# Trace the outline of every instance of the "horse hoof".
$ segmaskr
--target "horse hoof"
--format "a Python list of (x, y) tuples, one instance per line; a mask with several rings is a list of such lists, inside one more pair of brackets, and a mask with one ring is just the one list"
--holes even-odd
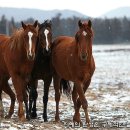
[(44, 122), (48, 122), (48, 120), (46, 119), (44, 119)]
[(4, 115), (1, 114), (0, 117), (0, 119), (4, 118)]
[(43, 114), (43, 116), (44, 122), (48, 122), (47, 117), (48, 116)]
[(60, 122), (60, 120), (59, 116), (57, 117), (56, 115), (55, 120), (55, 122)]
[(90, 120), (86, 120), (86, 123), (88, 127), (90, 127), (90, 123), (91, 125)]
[(7, 115), (6, 114), (5, 119), (10, 119), (11, 117), (11, 115)]
[(4, 118), (4, 113), (1, 113), (0, 111), (0, 118)]
[(37, 113), (33, 113), (32, 111), (31, 116), (31, 118), (34, 119), (38, 118), (37, 117)]
[(80, 123), (82, 123), (80, 118), (80, 114), (75, 114), (73, 117), (73, 122)]
[(18, 119), (21, 120), (19, 121), (23, 122), (27, 121), (25, 117), (24, 116)]
[(0, 109), (0, 118), (4, 118), (4, 111), (1, 111)]
[(29, 121), (31, 118), (31, 116), (30, 115), (26, 115), (26, 119)]
[(44, 121), (44, 122), (48, 122), (47, 117), (43, 117)]

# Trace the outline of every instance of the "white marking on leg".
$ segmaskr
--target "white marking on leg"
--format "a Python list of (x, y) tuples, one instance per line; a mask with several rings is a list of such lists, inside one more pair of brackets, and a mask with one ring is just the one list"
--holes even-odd
[(48, 37), (47, 36), (49, 32), (46, 28), (44, 32), (46, 39), (46, 49), (48, 52), (49, 48), (48, 45), (49, 47)]
[(29, 55), (32, 56), (32, 51), (31, 53), (32, 47), (32, 39), (33, 33), (32, 32), (28, 32), (29, 40)]

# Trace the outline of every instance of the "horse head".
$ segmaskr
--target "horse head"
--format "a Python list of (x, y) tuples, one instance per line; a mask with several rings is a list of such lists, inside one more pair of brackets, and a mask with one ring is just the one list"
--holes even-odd
[(52, 32), (51, 25), (52, 25), (50, 20), (46, 20), (46, 21), (43, 22), (45, 23), (39, 24), (39, 29), (38, 33), (39, 43), (42, 47), (43, 49), (43, 53), (46, 54), (50, 54), (50, 52), (51, 48), (50, 50), (52, 39)]
[(22, 23), (22, 27), (24, 31), (23, 35), (24, 43), (26, 44), (24, 44), (27, 54), (27, 58), (30, 60), (34, 60), (35, 56), (36, 45), (38, 33), (37, 30), (37, 28), (36, 28), (38, 24), (38, 21), (35, 21), (34, 24), (28, 24), (26, 25), (22, 20), (21, 25)]
[(88, 57), (92, 55), (92, 39), (93, 35), (92, 28), (92, 24), (90, 20), (88, 22), (84, 21), (86, 22), (81, 22), (81, 21), (80, 19), (78, 23), (79, 29), (75, 36), (76, 42), (78, 45), (78, 54), (81, 60), (83, 61), (87, 61)]

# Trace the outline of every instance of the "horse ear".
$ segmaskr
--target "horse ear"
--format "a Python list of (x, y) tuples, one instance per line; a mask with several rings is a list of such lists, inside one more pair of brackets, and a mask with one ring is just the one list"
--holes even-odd
[(51, 26), (52, 24), (51, 20), (50, 19), (48, 22)]
[(40, 28), (41, 25), (38, 21), (38, 27)]
[(49, 24), (51, 24), (51, 20), (47, 19), (45, 22)]
[(82, 27), (82, 23), (80, 19), (78, 22), (79, 29), (80, 28)]
[(51, 20), (49, 20), (48, 22), (50, 29), (52, 25), (52, 24)]
[(33, 25), (35, 28), (36, 28), (38, 24), (38, 20), (36, 20)]
[(27, 26), (26, 27), (26, 23), (25, 25), (23, 21), (21, 23), (24, 30), (25, 30)]
[(92, 23), (90, 19), (88, 22), (88, 26), (91, 28), (92, 27)]
[(44, 23), (47, 24), (48, 27), (49, 25), (50, 29), (52, 24), (51, 20), (47, 19)]
[(48, 20), (48, 23), (51, 27), (52, 23), (51, 20)]

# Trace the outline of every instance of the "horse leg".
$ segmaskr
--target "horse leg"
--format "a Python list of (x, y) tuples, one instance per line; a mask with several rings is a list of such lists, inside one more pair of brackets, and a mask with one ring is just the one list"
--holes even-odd
[[(84, 94), (85, 89), (87, 89), (87, 87), (85, 87), (83, 88), (83, 84), (80, 83), (77, 83), (77, 88), (76, 89), (77, 89), (77, 92), (79, 96), (79, 99), (77, 100), (77, 108), (76, 111), (79, 111), (80, 107), (82, 105), (83, 108), (85, 113), (86, 123), (88, 123), (88, 125), (90, 125), (90, 119), (89, 119), (88, 111), (87, 108), (88, 108), (88, 104)], [(84, 89), (84, 90), (83, 90)]]
[[(73, 119), (74, 122), (81, 122), (80, 117), (80, 113), (79, 112), (81, 105), (80, 98), (74, 100), (76, 100), (75, 103), (76, 101), (75, 105), (76, 103), (75, 108), (75, 113)], [(83, 89), (84, 93), (85, 93), (90, 84), (91, 80), (91, 79), (87, 81), (84, 85)], [(76, 91), (72, 93), (73, 95), (73, 93), (76, 94), (77, 94), (76, 85), (75, 87), (74, 85), (74, 90)], [(78, 96), (79, 95), (77, 95), (77, 96)], [(73, 96), (72, 95), (72, 97), (73, 97)]]
[(80, 118), (80, 114), (78, 110), (77, 109), (77, 100), (78, 96), (76, 88), (76, 85), (74, 83), (74, 87), (72, 93), (72, 98), (74, 105), (75, 113), (73, 117), (73, 121), (79, 123), (81, 122)]
[(32, 119), (32, 117), (31, 113), (33, 100), (32, 97), (33, 97), (32, 94), (33, 96), (32, 91), (32, 87), (30, 87), (30, 83), (28, 84), (29, 90), (29, 112), (31, 116)]
[(52, 76), (50, 76), (45, 78), (44, 79), (44, 90), (43, 103), (44, 104), (43, 109), (43, 114), (44, 122), (47, 122), (47, 109), (48, 97), (49, 87), (51, 83), (52, 79)]
[(4, 118), (4, 110), (1, 98), (0, 101), (0, 119), (3, 118)]
[(12, 79), (14, 86), (17, 96), (17, 98), (19, 105), (18, 112), (19, 120), (22, 121), (26, 121), (25, 114), (24, 116), (23, 103), (23, 97), (24, 93), (26, 90), (25, 86), (25, 82), (21, 77), (17, 75), (18, 76), (13, 77), (12, 75)]
[(55, 74), (54, 79), (54, 83), (55, 95), (56, 107), (56, 111), (55, 120), (56, 122), (60, 121), (59, 114), (59, 108), (60, 94), (60, 81), (61, 79), (57, 76), (59, 75), (56, 76)]
[(11, 118), (11, 117), (14, 112), (14, 107), (16, 98), (14, 93), (10, 87), (8, 83), (8, 81), (5, 81), (3, 85), (5, 85), (3, 87), (3, 91), (10, 96), (11, 99), (11, 103), (10, 108), (8, 114), (4, 117), (7, 118)]
[(38, 80), (33, 80), (35, 79), (31, 80), (30, 85), (29, 83), (30, 87), (29, 100), (29, 113), (31, 114), (31, 118), (35, 119), (37, 117), (37, 113), (36, 110), (37, 112), (36, 107), (36, 101), (38, 96), (37, 91)]
[(30, 120), (30, 115), (28, 105), (28, 96), (27, 91), (24, 91), (23, 96), (24, 103), (25, 105), (26, 115), (26, 119)]
[(33, 106), (31, 116), (34, 118), (38, 117), (37, 116), (37, 111), (36, 106), (37, 96), (38, 98), (37, 88), (38, 81), (36, 81), (37, 83), (35, 83), (35, 86), (33, 92), (34, 93), (33, 97), (34, 95), (33, 100)]
[(4, 117), (4, 110), (2, 102), (2, 87), (1, 85), (0, 92), (0, 119)]

